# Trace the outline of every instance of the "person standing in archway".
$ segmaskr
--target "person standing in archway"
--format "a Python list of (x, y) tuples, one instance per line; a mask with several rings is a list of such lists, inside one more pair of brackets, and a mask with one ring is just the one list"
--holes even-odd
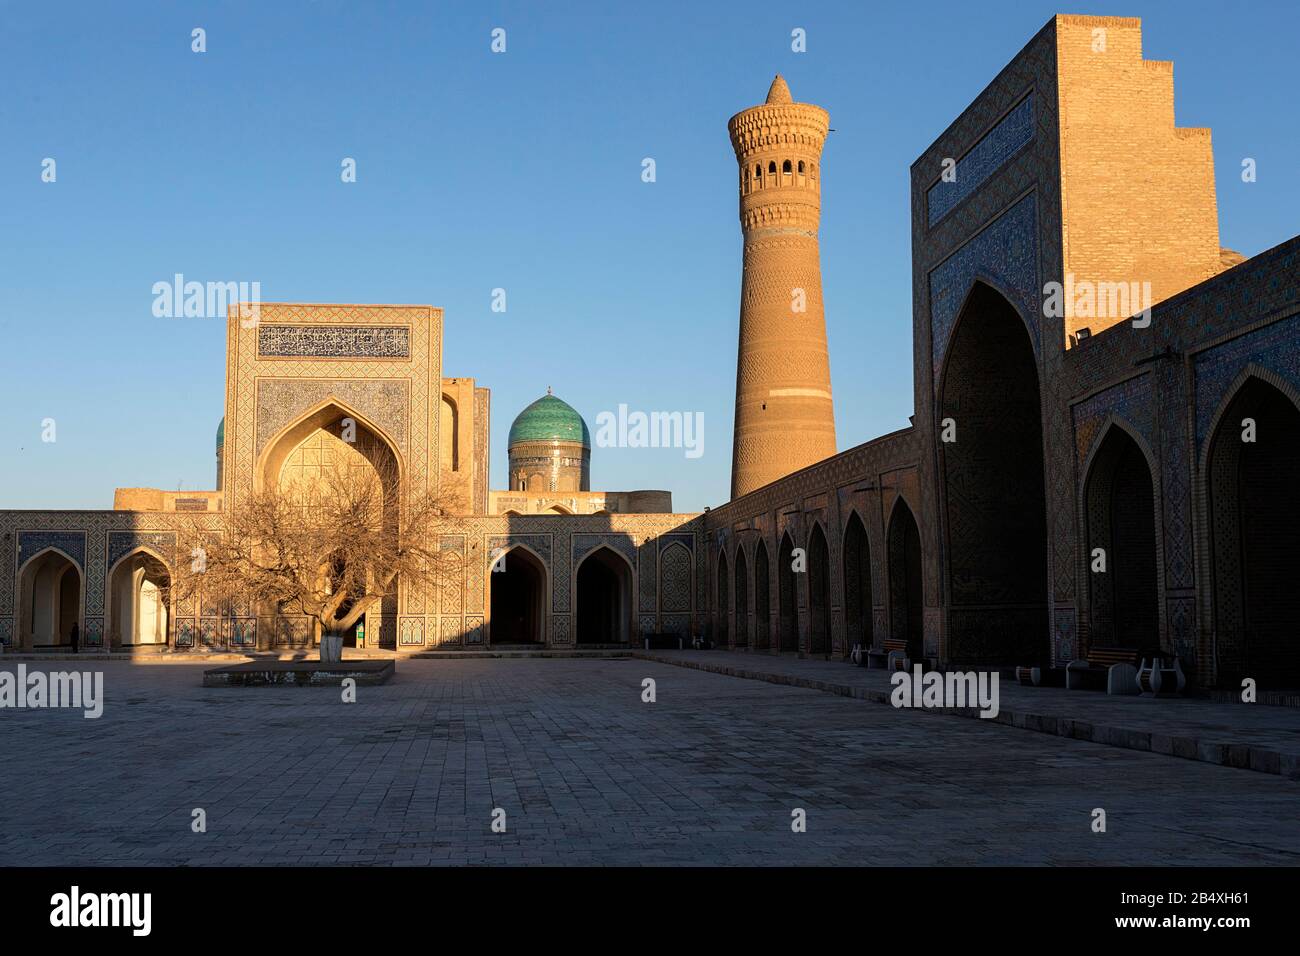
[(79, 653), (79, 626), (77, 622), (74, 622), (71, 629), (70, 638), (72, 653), (76, 654)]

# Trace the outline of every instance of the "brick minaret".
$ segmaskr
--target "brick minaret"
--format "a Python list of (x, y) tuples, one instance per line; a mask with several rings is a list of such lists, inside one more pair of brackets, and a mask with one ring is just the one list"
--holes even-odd
[(740, 220), (744, 240), (731, 497), (737, 497), (836, 453), (836, 445), (819, 261), (820, 177), (818, 163), (828, 129), (829, 113), (817, 106), (793, 102), (786, 82), (778, 75), (773, 81), (765, 104), (739, 112), (727, 124), (740, 172)]

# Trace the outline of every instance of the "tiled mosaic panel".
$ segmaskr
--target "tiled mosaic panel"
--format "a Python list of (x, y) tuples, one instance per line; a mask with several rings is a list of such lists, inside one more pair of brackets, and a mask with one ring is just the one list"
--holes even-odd
[(1039, 322), (1041, 296), (1037, 265), (1037, 225), (1034, 193), (1014, 205), (929, 274), (933, 379), (935, 389), (939, 389), (943, 359), (961, 307), (976, 279), (991, 280), (991, 284), (1000, 291), (1011, 296), (1011, 303), (1027, 321), (1036, 356), (1041, 354)]
[(1247, 366), (1253, 364), (1270, 369), (1300, 392), (1300, 314), (1246, 334), (1198, 354), (1195, 360), (1196, 438), (1198, 451), (1203, 449), (1213, 417), (1226, 397), (1228, 389)]
[(176, 533), (170, 532), (108, 531), (108, 537), (106, 568), (110, 571), (119, 560), (139, 548), (148, 548), (162, 556), (165, 562), (169, 563), (174, 560), (176, 548)]
[(283, 429), (299, 419), (310, 409), (329, 399), (336, 399), (372, 421), (405, 457), (409, 454), (409, 414), (410, 400), (408, 383), (401, 380), (329, 380), (259, 379), (256, 384), (257, 428), (254, 456), (260, 456), (272, 438)]
[[(1129, 425), (1143, 438), (1149, 450), (1158, 447), (1154, 431), (1154, 417), (1155, 409), (1151, 375), (1142, 374), (1107, 389), (1074, 406), (1072, 410), (1075, 426), (1077, 464), (1082, 466), (1098, 435), (1098, 430), (1111, 414)], [(1080, 474), (1081, 481), (1087, 477)]]
[(1034, 96), (1030, 94), (1001, 120), (963, 156), (956, 162), (954, 179), (950, 182), (939, 181), (930, 187), (927, 193), (928, 224), (932, 226), (965, 198), (971, 194), (1022, 147), (1033, 139), (1035, 126), (1034, 117)]
[(81, 531), (22, 531), (18, 537), (18, 562), (20, 566), (47, 548), (55, 548), (65, 553), (77, 564), (84, 574), (86, 570), (86, 533)]
[(257, 331), (257, 349), (259, 357), (403, 358), (410, 358), (411, 329), (404, 326), (298, 326), (261, 323)]

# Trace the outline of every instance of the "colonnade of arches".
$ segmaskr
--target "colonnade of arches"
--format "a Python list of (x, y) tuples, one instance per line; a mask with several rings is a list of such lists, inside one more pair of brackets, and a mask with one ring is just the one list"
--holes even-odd
[[(766, 539), (735, 545), (730, 561), (726, 550), (718, 554), (714, 642), (719, 645), (785, 652), (804, 651), (811, 655), (828, 657), (834, 654), (832, 580), (837, 575), (846, 630), (845, 655), (856, 644), (872, 647), (875, 625), (876, 594), (872, 581), (872, 551), (865, 524), (854, 509), (845, 521), (838, 561), (833, 560), (827, 534), (820, 522), (813, 522), (800, 545), (788, 528), (780, 537), (774, 568)], [(923, 596), (919, 529), (911, 507), (900, 497), (892, 506), (886, 534), (886, 587), (896, 613), (886, 616), (890, 634), (906, 641), (918, 656), (922, 647)], [(800, 620), (805, 624), (807, 640), (801, 648)]]

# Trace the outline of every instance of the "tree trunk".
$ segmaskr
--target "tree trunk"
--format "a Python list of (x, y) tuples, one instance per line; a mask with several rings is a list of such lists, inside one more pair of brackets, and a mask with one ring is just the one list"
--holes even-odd
[(342, 661), (342, 648), (344, 636), (342, 633), (328, 632), (322, 634), (320, 641), (320, 662), (336, 663)]

